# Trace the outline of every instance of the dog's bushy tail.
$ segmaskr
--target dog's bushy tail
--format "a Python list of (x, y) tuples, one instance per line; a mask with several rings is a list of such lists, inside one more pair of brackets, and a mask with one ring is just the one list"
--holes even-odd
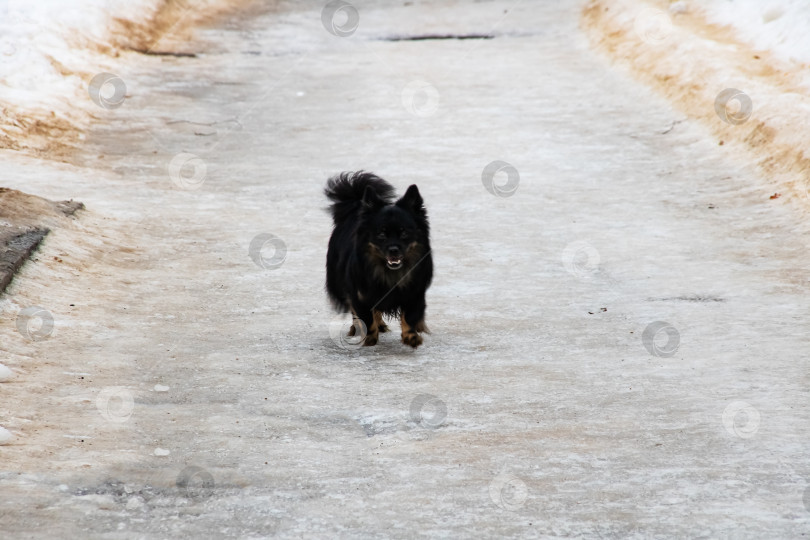
[(394, 197), (394, 188), (386, 181), (372, 173), (361, 171), (355, 172), (344, 172), (334, 176), (329, 179), (324, 191), (326, 196), (334, 203), (329, 207), (336, 226), (342, 223), (359, 210), (367, 187), (372, 187), (378, 197), (387, 203), (392, 202)]

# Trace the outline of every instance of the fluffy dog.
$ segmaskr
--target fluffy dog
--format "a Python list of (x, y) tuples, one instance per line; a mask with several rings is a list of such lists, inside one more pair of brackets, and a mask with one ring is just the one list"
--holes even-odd
[(394, 188), (383, 179), (369, 172), (343, 172), (329, 179), (324, 192), (333, 203), (330, 208), (335, 225), (329, 242), (326, 263), (326, 290), (335, 310), (342, 312), (352, 312), (355, 322), (348, 335), (356, 335), (357, 319), (362, 320), (366, 330), (364, 345), (371, 346), (378, 342), (379, 332), (389, 331), (382, 316), (400, 317), (402, 342), (414, 348), (423, 343), (420, 332), (429, 332), (424, 321), (426, 304), (425, 294), (432, 280), (433, 266), (429, 241), (429, 224), (422, 198), (416, 185), (411, 185), (400, 199), (395, 201)]

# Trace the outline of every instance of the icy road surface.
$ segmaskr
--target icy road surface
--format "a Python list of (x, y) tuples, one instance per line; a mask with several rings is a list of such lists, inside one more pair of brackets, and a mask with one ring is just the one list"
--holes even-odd
[[(103, 109), (74, 166), (4, 154), (5, 185), (56, 199), (75, 197), (89, 207), (75, 224), (50, 235), (1, 301), (0, 350), (16, 377), (3, 385), (0, 418), (15, 440), (0, 449), (0, 520), (4, 536), (129, 538), (540, 537), (796, 537), (810, 530), (808, 367), (808, 231), (801, 211), (769, 193), (753, 168), (650, 91), (611, 69), (589, 49), (578, 28), (579, 2), (365, 4), (323, 15), (323, 3), (288, 3), (228, 21), (201, 34), (196, 56), (127, 58), (118, 74), (128, 90), (122, 105)], [(355, 349), (334, 336), (340, 330), (323, 293), (325, 249), (331, 226), (321, 190), (328, 175), (361, 167), (376, 172), (401, 189), (417, 182), (432, 220), (435, 272), (426, 319), (433, 333), (416, 352), (398, 343), (398, 324), (372, 348)], [(488, 36), (492, 39), (392, 39), (426, 35)]]

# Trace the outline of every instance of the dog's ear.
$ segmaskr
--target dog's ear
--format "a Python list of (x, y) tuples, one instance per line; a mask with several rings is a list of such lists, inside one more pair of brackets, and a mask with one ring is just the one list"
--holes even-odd
[(369, 209), (375, 209), (380, 207), (385, 204), (383, 200), (379, 197), (374, 188), (370, 186), (366, 186), (363, 197), (362, 202), (364, 208)]
[(416, 185), (411, 185), (401, 199), (396, 202), (396, 205), (404, 209), (406, 209), (416, 213), (423, 210), (423, 200)]

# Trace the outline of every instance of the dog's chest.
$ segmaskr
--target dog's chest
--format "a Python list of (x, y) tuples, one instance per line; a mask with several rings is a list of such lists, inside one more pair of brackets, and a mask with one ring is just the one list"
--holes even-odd
[(374, 283), (375, 289), (387, 291), (391, 291), (404, 289), (411, 282), (411, 272), (404, 269), (393, 271), (386, 268), (380, 265), (374, 265), (372, 272), (372, 276)]

